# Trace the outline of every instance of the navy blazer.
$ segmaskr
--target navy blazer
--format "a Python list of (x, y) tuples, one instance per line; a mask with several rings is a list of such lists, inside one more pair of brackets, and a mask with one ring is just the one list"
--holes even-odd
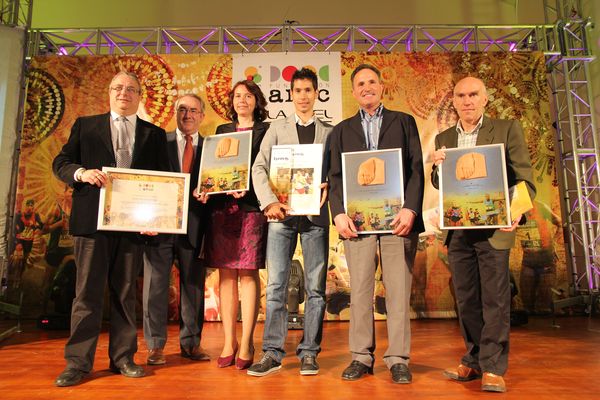
[[(416, 212), (416, 217), (411, 232), (424, 232), (424, 225), (422, 214), (422, 206), (424, 194), (424, 173), (421, 144), (415, 120), (411, 115), (401, 112), (393, 111), (383, 108), (383, 118), (378, 143), (378, 149), (385, 149), (400, 148), (402, 153), (404, 188), (404, 207)], [(359, 112), (352, 117), (344, 120), (335, 126), (330, 136), (330, 158), (329, 181), (330, 187), (329, 200), (332, 217), (345, 213), (343, 200), (342, 153), (368, 150)]]
[[(69, 138), (53, 162), (53, 172), (59, 179), (73, 187), (73, 198), (70, 219), (70, 232), (74, 235), (88, 235), (97, 232), (97, 224), (100, 188), (94, 185), (74, 181), (74, 172), (81, 167), (88, 169), (102, 169), (102, 167), (116, 167), (116, 161), (111, 138), (110, 119), (110, 113), (92, 116), (79, 117), (72, 126)], [(167, 157), (165, 130), (137, 117), (134, 145), (131, 168), (148, 170), (169, 171), (169, 165)]]

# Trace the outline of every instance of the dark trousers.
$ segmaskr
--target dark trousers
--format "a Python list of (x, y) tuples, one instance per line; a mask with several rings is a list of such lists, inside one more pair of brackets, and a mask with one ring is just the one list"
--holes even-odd
[(186, 235), (170, 235), (169, 238), (146, 245), (144, 249), (144, 285), (143, 294), (144, 336), (149, 348), (164, 348), (167, 338), (168, 309), (171, 268), (176, 257), (178, 261), (180, 283), (180, 345), (187, 348), (199, 345), (200, 341), (204, 318), (205, 269), (198, 257), (198, 249), (192, 247)]
[(132, 360), (137, 350), (137, 335), (135, 313), (136, 296), (135, 295), (136, 281), (141, 263), (142, 246), (138, 244), (135, 235), (127, 233), (98, 232), (89, 236), (74, 236), (74, 252), (77, 271), (76, 292), (71, 315), (71, 335), (65, 347), (65, 356), (67, 367), (89, 372), (93, 366), (97, 342), (101, 329), (105, 288), (108, 282), (110, 304), (109, 358), (118, 368), (127, 361)]
[(510, 321), (509, 250), (499, 250), (492, 247), (487, 239), (490, 231), (475, 230), (456, 230), (452, 232), (448, 246), (448, 256), (458, 309), (461, 330), (467, 350), (461, 362), (467, 366), (500, 375), (506, 372), (508, 361)]

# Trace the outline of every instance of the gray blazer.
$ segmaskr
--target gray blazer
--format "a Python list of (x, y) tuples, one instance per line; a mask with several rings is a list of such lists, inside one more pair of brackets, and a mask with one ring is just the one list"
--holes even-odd
[[(292, 114), (285, 119), (273, 121), (263, 139), (259, 153), (256, 158), (252, 168), (252, 177), (254, 185), (254, 190), (259, 202), (260, 209), (263, 210), (270, 204), (278, 201), (269, 184), (269, 168), (271, 156), (271, 149), (273, 145), (292, 144), (299, 144), (298, 134), (296, 127), (295, 114)], [(324, 183), (326, 177), (329, 163), (329, 151), (328, 136), (332, 129), (332, 126), (316, 118), (315, 119), (315, 144), (323, 143), (323, 161), (322, 180)], [(323, 226), (328, 226), (330, 221), (327, 203), (325, 203), (320, 211), (320, 215), (308, 216), (309, 220), (316, 225)]]
[[(536, 193), (529, 153), (522, 129), (518, 121), (510, 120), (492, 119), (484, 116), (482, 125), (478, 133), (476, 145), (482, 145), (502, 143), (505, 145), (505, 152), (508, 186), (514, 186), (520, 181), (525, 181), (531, 198), (535, 197)], [(480, 229), (480, 233), (487, 236), (490, 243), (495, 249), (511, 249), (515, 243), (516, 231), (506, 232), (496, 229)], [(455, 149), (458, 145), (458, 135), (455, 125), (437, 135), (435, 139), (435, 149), (437, 150), (443, 147)], [(439, 179), (438, 170), (435, 166), (432, 171), (431, 180), (434, 187), (439, 189)], [(448, 241), (449, 230), (442, 230), (442, 242), (447, 245)]]

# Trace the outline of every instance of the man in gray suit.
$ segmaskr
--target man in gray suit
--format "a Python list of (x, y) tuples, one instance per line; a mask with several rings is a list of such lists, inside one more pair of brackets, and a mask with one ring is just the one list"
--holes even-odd
[[(190, 196), (189, 205), (187, 233), (178, 235), (162, 234), (147, 243), (144, 250), (143, 326), (145, 339), (149, 350), (147, 360), (147, 365), (159, 365), (167, 363), (163, 350), (167, 339), (167, 328), (170, 274), (174, 259), (178, 260), (180, 283), (180, 342), (181, 356), (196, 361), (208, 361), (209, 357), (200, 347), (200, 343), (204, 314), (205, 269), (198, 257), (203, 236), (202, 217), (203, 205)], [(191, 174), (190, 194), (197, 185), (202, 143), (202, 137), (197, 131), (204, 117), (205, 104), (201, 98), (194, 94), (186, 94), (178, 99), (175, 104), (177, 116), (177, 131), (167, 133), (167, 152), (171, 171)]]
[[(511, 228), (444, 231), (442, 240), (448, 248), (448, 259), (452, 277), (461, 329), (467, 350), (458, 367), (448, 369), (443, 373), (451, 379), (458, 381), (468, 381), (481, 378), (483, 391), (504, 392), (506, 387), (503, 377), (508, 365), (510, 318), (510, 305), (509, 254), (515, 240), (515, 229), (522, 215), (512, 215), (513, 223)], [(458, 82), (454, 88), (453, 103), (459, 117), (457, 125), (442, 132), (435, 137), (434, 167), (432, 174), (432, 183), (437, 189), (439, 184), (438, 167), (445, 160), (445, 148), (459, 148), (500, 143), (504, 144), (508, 185), (513, 186), (522, 180), (526, 183), (531, 199), (535, 196), (536, 190), (534, 184), (529, 154), (522, 130), (517, 121), (493, 119), (483, 115), (488, 99), (485, 85), (481, 80), (473, 77), (466, 77)]]
[(264, 354), (261, 360), (248, 368), (248, 374), (254, 376), (264, 376), (281, 368), (281, 361), (285, 355), (284, 346), (287, 330), (287, 311), (286, 304), (288, 279), (290, 274), (292, 257), (294, 253), (298, 234), (300, 236), (304, 259), (304, 278), (307, 296), (305, 311), (304, 335), (296, 351), (301, 362), (300, 375), (315, 375), (320, 371), (316, 359), (322, 337), (322, 323), (326, 306), (325, 299), (325, 288), (328, 246), (329, 213), (325, 204), (326, 194), (326, 184), (320, 185), (323, 189), (320, 214), (315, 216), (288, 216), (289, 206), (281, 203), (273, 192), (269, 183), (269, 168), (272, 146), (284, 144), (323, 144), (324, 160), (322, 177), (314, 177), (324, 182), (327, 170), (327, 138), (332, 127), (315, 117), (313, 109), (318, 91), (317, 75), (311, 70), (303, 68), (294, 73), (291, 83), (292, 99), (296, 112), (285, 119), (273, 122), (262, 141), (261, 148), (252, 169), (252, 175), (255, 191), (261, 208), (269, 220), (274, 221), (269, 224), (267, 247), (267, 263), (268, 279), (266, 295), (266, 318), (264, 326), (263, 349)]

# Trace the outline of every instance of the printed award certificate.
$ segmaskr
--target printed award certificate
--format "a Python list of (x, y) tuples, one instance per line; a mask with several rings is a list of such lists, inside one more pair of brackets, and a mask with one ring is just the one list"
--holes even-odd
[(494, 144), (463, 148), (445, 149), (446, 157), (443, 163), (439, 166), (440, 224), (440, 229), (506, 228), (511, 226), (510, 204), (503, 144)]
[(276, 145), (271, 148), (270, 173), (269, 180), (272, 189), (280, 203), (288, 205), (292, 208), (288, 215), (319, 215), (321, 194), (320, 186), (321, 182), (323, 151), (323, 144), (305, 144), (301, 145)]
[(144, 170), (105, 167), (101, 170), (109, 176), (106, 185), (101, 188), (97, 226), (99, 230), (170, 233), (185, 234), (187, 230), (187, 218), (189, 195), (189, 174)]
[(197, 192), (218, 193), (223, 193), (249, 190), (249, 186), (252, 142), (252, 130), (210, 136), (204, 139), (202, 147), (198, 185)]
[(342, 153), (342, 164), (345, 212), (353, 221), (358, 234), (377, 233), (391, 233), (394, 228), (391, 224), (396, 215), (403, 206), (404, 198), (404, 191), (401, 149), (387, 149), (380, 150)]

